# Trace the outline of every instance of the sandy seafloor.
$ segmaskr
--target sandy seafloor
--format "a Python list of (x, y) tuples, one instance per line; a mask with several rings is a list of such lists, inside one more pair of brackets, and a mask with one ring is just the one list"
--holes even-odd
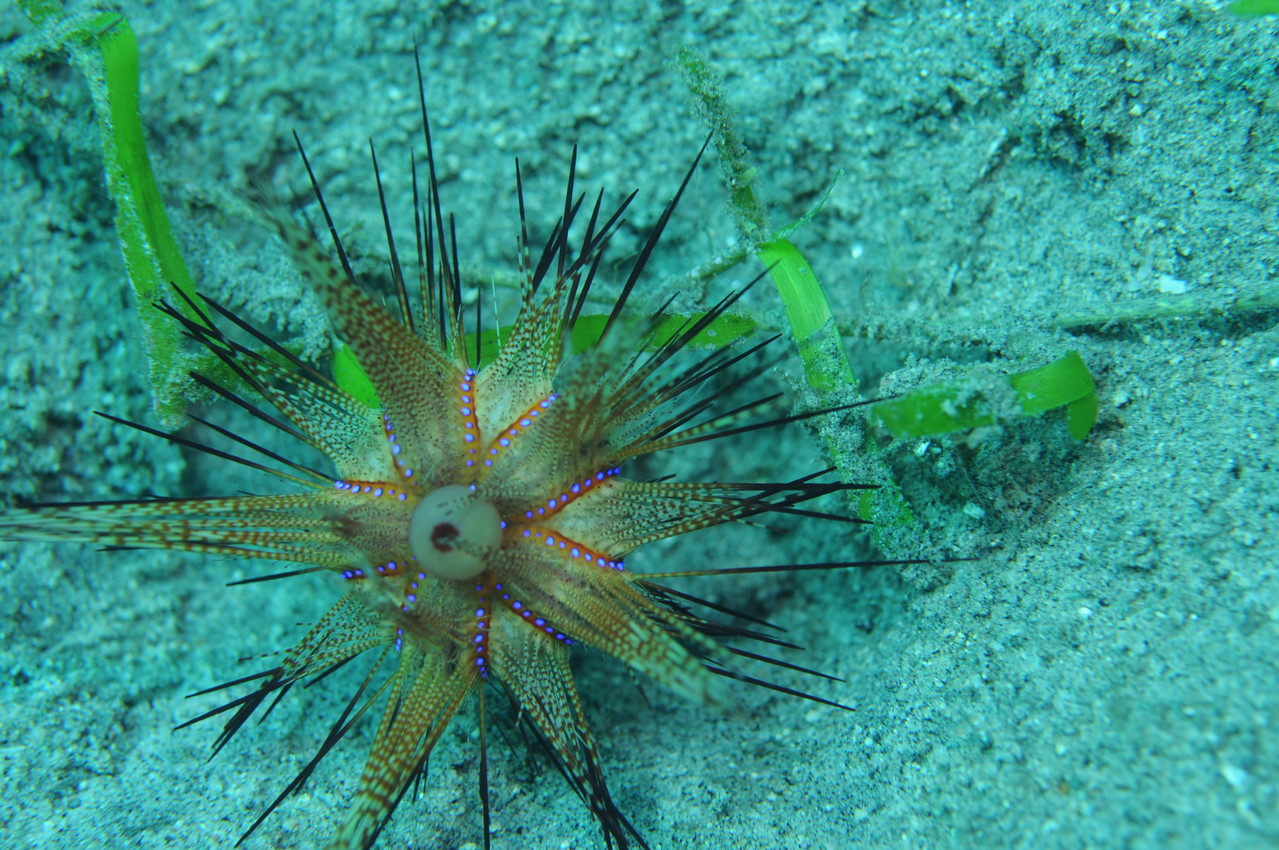
[[(305, 139), (344, 230), (372, 269), (382, 247), (366, 143), (377, 139), (394, 211), (406, 221), (408, 147), (417, 129), (410, 46), (416, 33), (427, 69), (446, 204), (457, 212), (466, 266), (482, 278), (513, 263), (513, 158), (519, 155), (542, 234), (555, 215), (570, 144), (580, 143), (580, 186), (643, 191), (620, 248), (654, 219), (704, 135), (669, 57), (692, 45), (721, 70), (775, 225), (802, 215), (840, 168), (845, 172), (824, 211), (794, 238), (826, 285), (866, 392), (894, 391), (983, 370), (1014, 373), (1077, 350), (1098, 380), (1100, 420), (1086, 441), (1073, 443), (1054, 414), (977, 435), (897, 443), (888, 450), (895, 475), (943, 549), (973, 556), (940, 585), (893, 570), (705, 582), (693, 588), (786, 624), (811, 665), (847, 680), (812, 687), (852, 713), (742, 688), (743, 712), (728, 718), (646, 686), (647, 705), (623, 669), (589, 656), (578, 667), (616, 801), (655, 848), (1258, 848), (1279, 846), (1279, 552), (1279, 329), (1273, 304), (1279, 294), (1279, 22), (1231, 18), (1216, 2), (809, 2), (616, 4), (556, 3), (120, 3), (141, 41), (143, 115), (156, 170), (199, 286), (289, 337), (322, 328), (281, 248), (229, 208), (253, 179), (299, 194), (305, 187), (289, 131)], [(296, 694), (206, 764), (216, 725), (173, 732), (174, 724), (212, 705), (185, 695), (247, 671), (236, 658), (287, 646), (338, 592), (319, 579), (224, 588), (261, 567), (164, 553), (98, 553), (83, 545), (0, 544), (0, 846), (59, 848), (229, 847), (310, 756), (346, 692), (341, 683)], [(217, 493), (265, 484), (90, 414), (93, 409), (152, 423), (140, 331), (118, 253), (86, 88), (58, 54), (24, 59), (25, 19), (7, 4), (0, 12), (5, 75), (0, 91), (4, 216), (0, 218), (0, 486), (7, 499), (67, 500)], [(494, 746), (495, 847), (598, 848), (600, 835), (554, 769), (517, 749)], [(457, 849), (480, 845), (473, 719), (463, 717), (442, 741), (420, 800), (400, 808), (380, 846)], [(788, 534), (735, 529), (695, 536), (649, 556), (647, 563), (728, 565), (863, 557), (862, 544), (842, 526), (791, 521)], [(372, 730), (363, 727), (248, 841), (255, 848), (321, 847), (344, 813)], [(826, 464), (818, 434), (797, 426), (781, 436), (709, 447), (652, 467), (690, 477), (788, 479)], [(688, 193), (644, 293), (730, 247), (735, 234), (713, 166), (705, 166)], [(689, 309), (757, 273), (744, 266), (678, 302)], [(777, 296), (762, 284), (743, 306), (777, 328)], [(796, 387), (794, 358), (765, 381)]]

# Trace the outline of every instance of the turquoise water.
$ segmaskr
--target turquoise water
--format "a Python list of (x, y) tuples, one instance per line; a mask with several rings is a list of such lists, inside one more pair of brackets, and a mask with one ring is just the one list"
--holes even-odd
[[(584, 5), (301, 4), (282, 10), (231, 2), (178, 11), (178, 4), (123, 4), (141, 44), (143, 118), (169, 207), (199, 286), (287, 335), (316, 343), (323, 327), (282, 250), (233, 208), (253, 180), (301, 197), (306, 188), (289, 133), (304, 139), (348, 240), (375, 270), (383, 237), (366, 147), (375, 138), (394, 214), (409, 216), (408, 154), (418, 145), (411, 44), (421, 42), (446, 204), (456, 212), (467, 272), (484, 281), (514, 268), (514, 158), (519, 156), (532, 218), (545, 232), (562, 202), (564, 163), (577, 142), (580, 186), (641, 191), (620, 254), (656, 216), (705, 136), (670, 58), (691, 45), (720, 69), (774, 227), (800, 217), (842, 170), (827, 206), (795, 239), (826, 286), (865, 391), (889, 393), (962, 375), (1020, 371), (1078, 350), (1099, 380), (1100, 422), (1078, 445), (1053, 415), (980, 434), (890, 445), (891, 469), (937, 543), (975, 560), (953, 565), (947, 583), (891, 569), (693, 587), (782, 624), (809, 652), (795, 660), (846, 679), (814, 689), (855, 709), (847, 713), (765, 692), (742, 692), (743, 711), (727, 717), (679, 701), (594, 658), (579, 669), (615, 799), (654, 848), (1037, 847), (1263, 847), (1279, 845), (1279, 741), (1276, 737), (1276, 373), (1276, 207), (1275, 22), (1236, 20), (1208, 3), (659, 4), (627, 12)], [(337, 593), (321, 581), (224, 588), (257, 570), (227, 560), (1, 543), (0, 843), (17, 847), (229, 847), (307, 761), (343, 703), (342, 686), (297, 692), (207, 763), (217, 726), (171, 727), (216, 704), (185, 695), (271, 663), (236, 659), (288, 646)], [(149, 422), (144, 353), (115, 244), (87, 93), (59, 56), (24, 60), (30, 38), (9, 49), (0, 96), (7, 251), (0, 252), (0, 480), (13, 499), (66, 500), (255, 490), (261, 481), (91, 416), (94, 409)], [(495, 847), (575, 848), (601, 845), (584, 809), (548, 764), (525, 756), (518, 736), (493, 750)], [(401, 808), (382, 847), (481, 847), (473, 722), (464, 717), (442, 743), (419, 801)], [(733, 247), (735, 232), (714, 167), (705, 165), (684, 199), (644, 296), (703, 306), (760, 271), (747, 263), (705, 286), (670, 281)], [(361, 730), (254, 834), (249, 847), (323, 847), (351, 796), (371, 730)], [(863, 550), (828, 527), (785, 522), (789, 533), (745, 530), (693, 538), (650, 557), (680, 564), (834, 560)], [(820, 436), (796, 427), (784, 437), (690, 457), (686, 473), (732, 480), (793, 477), (826, 464)], [(781, 327), (775, 294), (760, 284), (745, 303), (766, 327)], [(27, 32), (19, 13), (0, 11), (7, 38)], [(790, 359), (775, 381), (797, 389), (801, 367)]]

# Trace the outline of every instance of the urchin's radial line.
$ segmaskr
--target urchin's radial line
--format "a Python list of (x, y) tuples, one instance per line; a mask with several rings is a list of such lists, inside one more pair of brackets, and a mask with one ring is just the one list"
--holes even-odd
[(475, 462), (483, 459), (481, 451), (482, 433), (479, 422), (479, 407), (478, 392), (475, 385), (475, 370), (468, 369), (457, 384), (457, 410), (462, 422), (461, 438), (465, 446), (465, 466), (470, 467), (475, 466)]
[(518, 524), (522, 519), (534, 522), (553, 517), (570, 503), (600, 487), (610, 478), (620, 473), (620, 468), (612, 467), (586, 476), (579, 481), (575, 480), (556, 495), (553, 489), (549, 497), (525, 510), (522, 515), (514, 514), (509, 517), (509, 521)]
[(520, 533), (532, 543), (540, 543), (571, 559), (581, 559), (587, 563), (610, 569), (625, 570), (625, 563), (619, 558), (610, 558), (586, 545), (546, 527), (531, 525), (522, 529)]

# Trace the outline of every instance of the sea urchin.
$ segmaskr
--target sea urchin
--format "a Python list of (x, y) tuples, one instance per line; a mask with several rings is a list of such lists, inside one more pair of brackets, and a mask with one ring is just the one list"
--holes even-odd
[(715, 410), (731, 369), (757, 374), (763, 341), (695, 351), (690, 343), (737, 301), (740, 290), (701, 314), (674, 319), (663, 309), (637, 318), (627, 306), (697, 161), (643, 243), (609, 310), (586, 335), (583, 307), (634, 192), (610, 213), (602, 210), (602, 191), (584, 216), (571, 160), (562, 215), (539, 252), (530, 252), (517, 162), (521, 306), (487, 363), (480, 333), (466, 334), (452, 221), (442, 213), (424, 97), (425, 193), (414, 188), (418, 284), (411, 293), (388, 223), (386, 228), (396, 310), (389, 310), (359, 287), (305, 153), (302, 158), (337, 253), (334, 262), (311, 231), (281, 213), (269, 217), (376, 393), (364, 399), (213, 301), (159, 305), (193, 339), (224, 363), (235, 381), (195, 375), (204, 386), (331, 460), (333, 472), (323, 471), (210, 425), (260, 458), (244, 457), (136, 423), (132, 427), (271, 473), (294, 490), (288, 494), (48, 505), (0, 513), (0, 534), (8, 538), (88, 542), (122, 548), (146, 547), (230, 555), (289, 563), (293, 568), (268, 579), (325, 571), (343, 578), (346, 592), (275, 666), (201, 693), (247, 685), (248, 691), (194, 720), (225, 716), (215, 752), (265, 703), (364, 654), (372, 663), (315, 756), (245, 835), (305, 781), (325, 754), (374, 706), (386, 703), (355, 799), (331, 847), (369, 848), (425, 765), (436, 741), (469, 696), (478, 711), (480, 791), (489, 846), (485, 702), (500, 689), (534, 731), (600, 826), (608, 847), (646, 846), (612, 800), (569, 664), (570, 653), (589, 646), (703, 705), (723, 703), (718, 685), (725, 677), (808, 696), (739, 671), (741, 661), (802, 668), (720, 642), (723, 637), (779, 643), (754, 629), (701, 617), (690, 606), (733, 612), (660, 583), (675, 576), (833, 568), (848, 564), (796, 564), (635, 574), (623, 560), (636, 546), (768, 512), (852, 521), (798, 506), (810, 499), (863, 485), (821, 482), (821, 473), (781, 483), (640, 481), (624, 473), (641, 456), (779, 426), (828, 411), (783, 415), (773, 395), (723, 413)]

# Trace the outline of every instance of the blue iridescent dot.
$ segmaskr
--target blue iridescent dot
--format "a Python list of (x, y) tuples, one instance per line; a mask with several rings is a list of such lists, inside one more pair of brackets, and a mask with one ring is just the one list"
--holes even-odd
[(523, 536), (526, 537), (530, 537), (532, 532), (528, 529), (523, 530)]
[(416, 601), (416, 595), (411, 594), (407, 596), (407, 600), (411, 603)]
[(512, 603), (512, 608), (519, 611), (522, 607), (522, 602), (516, 601)]
[(576, 494), (580, 493), (581, 488), (579, 484), (575, 484), (570, 488), (572, 493)]
[(410, 468), (407, 468), (403, 471), (406, 478), (412, 477), (414, 471)]
[(524, 427), (529, 427), (531, 424), (531, 420), (527, 418), (523, 418), (520, 423)]
[(510, 445), (510, 440), (507, 438), (503, 438), (499, 440), (500, 446), (506, 447)]
[(407, 497), (407, 494), (403, 493), (399, 493), (397, 497), (399, 501), (406, 501)]
[(480, 608), (476, 610), (475, 615), (478, 618), (485, 616), (485, 609)]
[(464, 434), (464, 440), (467, 442), (471, 442), (475, 440), (475, 435), (471, 433)]
[(379, 497), (383, 495), (383, 488), (374, 488), (372, 495), (376, 497)]
[(548, 509), (555, 509), (557, 506), (557, 500), (553, 499), (549, 499), (547, 505)]
[(539, 627), (545, 625), (545, 620), (542, 618), (538, 618), (534, 620), (534, 624)]

